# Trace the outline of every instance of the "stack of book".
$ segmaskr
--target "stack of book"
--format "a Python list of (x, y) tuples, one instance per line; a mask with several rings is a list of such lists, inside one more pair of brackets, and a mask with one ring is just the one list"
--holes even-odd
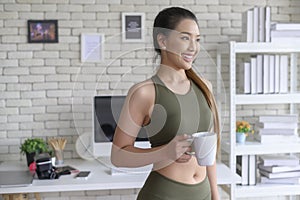
[(271, 25), (271, 42), (283, 42), (281, 43), (290, 42), (295, 42), (300, 41), (300, 23), (274, 23), (272, 24)]
[(300, 23), (283, 23), (271, 22), (271, 11), (270, 7), (259, 7), (255, 6), (255, 7), (246, 11), (242, 13), (242, 41), (245, 42), (291, 42), (300, 41)]
[(258, 166), (259, 172), (261, 175), (261, 183), (282, 184), (299, 184), (300, 182), (300, 169), (299, 158), (295, 156), (291, 155), (263, 155), (259, 157), (259, 162), (260, 162)]
[(289, 115), (276, 115), (260, 116), (256, 125), (259, 129), (258, 134), (254, 134), (254, 138), (258, 141), (265, 144), (287, 143), (291, 143), (298, 142), (298, 115), (296, 114), (291, 114)]
[(270, 23), (271, 15), (270, 7), (257, 7), (257, 6), (253, 8), (246, 11), (246, 12), (242, 13), (242, 41), (247, 42), (270, 42), (270, 27), (271, 21)]
[(256, 175), (257, 169), (256, 156), (254, 155), (244, 155), (240, 156), (237, 156), (237, 158), (236, 163), (237, 161), (236, 168), (236, 173), (240, 175), (241, 177), (241, 185), (255, 185), (256, 183)]
[(273, 55), (259, 54), (259, 55), (251, 57), (249, 62), (242, 63), (242, 67), (241, 65), (238, 72), (238, 79), (240, 82), (240, 88), (242, 93), (247, 94), (261, 94), (284, 93), (288, 92), (288, 55)]

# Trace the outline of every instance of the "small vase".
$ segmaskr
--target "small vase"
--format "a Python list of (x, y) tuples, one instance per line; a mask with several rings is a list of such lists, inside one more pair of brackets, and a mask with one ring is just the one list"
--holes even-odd
[(36, 153), (34, 152), (32, 153), (26, 153), (27, 165), (28, 167), (33, 161), (34, 163), (34, 158)]
[(245, 143), (246, 139), (246, 134), (245, 133), (237, 132), (236, 133), (236, 141), (237, 143), (241, 143), (241, 144)]

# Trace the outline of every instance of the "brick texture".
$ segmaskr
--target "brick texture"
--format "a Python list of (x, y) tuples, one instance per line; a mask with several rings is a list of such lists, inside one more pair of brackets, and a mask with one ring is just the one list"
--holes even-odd
[[(68, 146), (72, 148), (77, 137), (77, 131), (83, 132), (92, 130), (91, 116), (91, 105), (93, 94), (126, 94), (131, 86), (151, 76), (155, 70), (152, 65), (155, 55), (148, 47), (152, 48), (151, 35), (147, 34), (145, 43), (122, 43), (121, 12), (145, 12), (145, 24), (147, 29), (151, 29), (154, 17), (162, 9), (173, 5), (185, 7), (195, 12), (199, 20), (202, 44), (214, 60), (216, 55), (217, 44), (241, 39), (241, 12), (256, 5), (261, 6), (267, 5), (272, 7), (272, 21), (289, 22), (299, 22), (299, 15), (300, 3), (296, 0), (212, 0), (208, 1), (198, 0), (54, 0), (2, 0), (0, 4), (0, 91), (0, 160), (16, 160), (25, 159), (18, 152), (19, 145), (26, 137), (38, 137), (65, 136), (69, 138)], [(58, 19), (59, 35), (59, 43), (47, 44), (27, 43), (27, 19)], [(105, 61), (98, 63), (81, 63), (81, 41), (80, 37), (81, 33), (105, 33), (104, 53)], [(43, 194), (43, 199), (93, 199), (132, 200), (136, 198), (136, 191), (132, 190), (124, 191), (102, 191), (71, 193), (49, 193)], [(289, 107), (276, 105), (261, 106), (240, 106), (236, 116), (248, 118), (262, 114), (272, 114), (288, 112)], [(215, 87), (216, 83), (216, 67), (209, 56), (205, 54), (199, 58), (197, 69), (210, 79)], [(227, 91), (229, 86), (228, 66), (225, 65), (222, 69), (223, 80)], [(66, 149), (66, 157), (78, 157), (73, 148)], [(74, 120), (72, 112), (76, 112), (76, 120)], [(227, 120), (228, 116), (223, 116), (225, 121)], [(224, 127), (228, 129), (228, 125), (225, 123)]]

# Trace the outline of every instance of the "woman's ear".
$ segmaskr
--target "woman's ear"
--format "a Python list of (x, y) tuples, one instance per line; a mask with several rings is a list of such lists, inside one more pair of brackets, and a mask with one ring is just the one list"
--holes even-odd
[(164, 50), (165, 48), (166, 50), (166, 36), (164, 34), (160, 33), (157, 35), (157, 42), (159, 46), (159, 48)]

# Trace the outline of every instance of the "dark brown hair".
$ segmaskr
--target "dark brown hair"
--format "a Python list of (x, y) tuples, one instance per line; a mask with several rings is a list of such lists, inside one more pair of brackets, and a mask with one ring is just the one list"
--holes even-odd
[[(196, 16), (190, 11), (186, 9), (179, 7), (171, 7), (163, 10), (157, 15), (154, 21), (153, 36), (153, 40), (155, 51), (159, 54), (161, 54), (161, 51), (157, 41), (158, 34), (163, 34), (167, 36), (171, 30), (175, 30), (180, 21), (184, 19), (189, 19), (193, 20), (198, 24)], [(203, 78), (198, 76), (192, 68), (186, 71), (187, 77), (191, 79), (200, 89), (202, 91), (213, 114), (214, 126), (214, 130), (218, 136), (218, 150), (220, 145), (220, 128), (219, 117), (216, 102), (213, 93), (208, 85), (208, 81)]]

